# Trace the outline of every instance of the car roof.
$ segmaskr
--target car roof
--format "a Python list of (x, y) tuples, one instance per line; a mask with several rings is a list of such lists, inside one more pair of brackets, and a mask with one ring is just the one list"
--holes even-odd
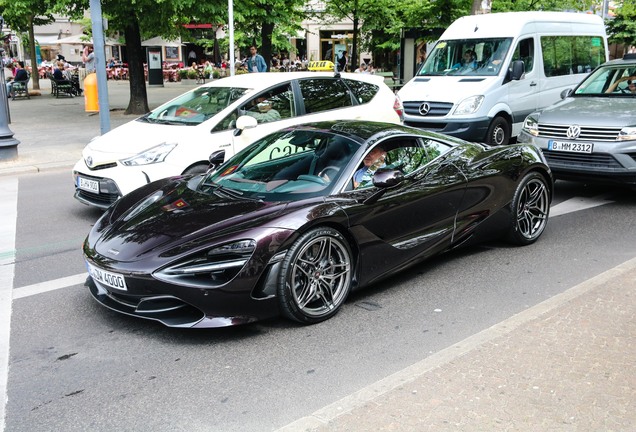
[(394, 136), (407, 134), (414, 135), (420, 135), (424, 137), (430, 135), (425, 131), (406, 126), (389, 123), (360, 120), (334, 120), (328, 121), (306, 123), (288, 127), (282, 130), (295, 130), (299, 129), (321, 131), (326, 131), (351, 138), (360, 143), (367, 142), (373, 142), (379, 139)]
[[(298, 79), (322, 77), (332, 78), (335, 76), (333, 72), (271, 72), (267, 73), (244, 73), (215, 80), (200, 87), (227, 87), (248, 88), (258, 90), (265, 89), (282, 82)], [(341, 78), (349, 79), (371, 83), (378, 85), (383, 83), (383, 77), (370, 74), (340, 73)]]

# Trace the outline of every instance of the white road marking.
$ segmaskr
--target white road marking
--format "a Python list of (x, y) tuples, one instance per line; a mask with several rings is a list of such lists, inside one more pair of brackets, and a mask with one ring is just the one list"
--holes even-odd
[(18, 182), (17, 178), (5, 178), (0, 180), (0, 311), (0, 432), (5, 430), (6, 407), (8, 400), (7, 384), (8, 380), (10, 331), (12, 304), (12, 293), (15, 265), (15, 253), (17, 210)]
[(79, 284), (83, 284), (89, 274), (83, 273), (58, 279), (35, 284), (18, 288), (13, 291), (13, 298), (18, 299), (59, 289), (77, 285)]
[(614, 201), (606, 199), (612, 194), (606, 194), (600, 195), (593, 197), (575, 197), (558, 204), (550, 208), (550, 217), (554, 217), (577, 211), (611, 203)]

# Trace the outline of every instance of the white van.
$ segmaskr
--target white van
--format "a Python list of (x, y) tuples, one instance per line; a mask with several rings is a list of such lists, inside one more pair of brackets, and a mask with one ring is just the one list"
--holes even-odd
[(607, 38), (603, 21), (598, 15), (561, 12), (508, 12), (467, 16), (458, 19), (444, 32), (415, 76), (398, 93), (403, 103), (405, 124), (432, 130), (472, 141), (480, 141), (496, 145), (508, 144), (510, 138), (517, 136), (527, 115), (560, 100), (560, 92), (577, 84), (593, 69), (608, 60)]

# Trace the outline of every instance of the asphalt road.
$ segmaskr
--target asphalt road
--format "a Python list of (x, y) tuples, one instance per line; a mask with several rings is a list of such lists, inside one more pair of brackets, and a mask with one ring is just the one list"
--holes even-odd
[(550, 221), (541, 241), (528, 247), (514, 248), (502, 243), (493, 243), (445, 254), (352, 296), (338, 315), (323, 324), (305, 327), (280, 319), (234, 328), (196, 331), (169, 329), (158, 324), (123, 316), (99, 307), (81, 284), (85, 271), (80, 251), (80, 243), (100, 213), (72, 200), (73, 181), (67, 170), (0, 179), (4, 202), (17, 199), (15, 258), (11, 318), (7, 324), (10, 340), (5, 427), (7, 431), (271, 431), (283, 426), (541, 302), (636, 256), (636, 231), (633, 227), (634, 192), (559, 182)]

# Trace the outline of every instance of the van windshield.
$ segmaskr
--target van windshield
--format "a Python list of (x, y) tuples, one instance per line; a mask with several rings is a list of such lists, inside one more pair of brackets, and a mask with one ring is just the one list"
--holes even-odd
[(184, 125), (197, 125), (207, 120), (227, 107), (246, 93), (249, 90), (245, 88), (225, 87), (199, 87), (182, 95), (175, 99), (155, 109), (147, 115), (140, 118), (139, 121), (158, 123)]
[(485, 39), (439, 40), (418, 72), (417, 76), (459, 75), (464, 76), (495, 76), (499, 74), (512, 42), (512, 38), (493, 38)]

